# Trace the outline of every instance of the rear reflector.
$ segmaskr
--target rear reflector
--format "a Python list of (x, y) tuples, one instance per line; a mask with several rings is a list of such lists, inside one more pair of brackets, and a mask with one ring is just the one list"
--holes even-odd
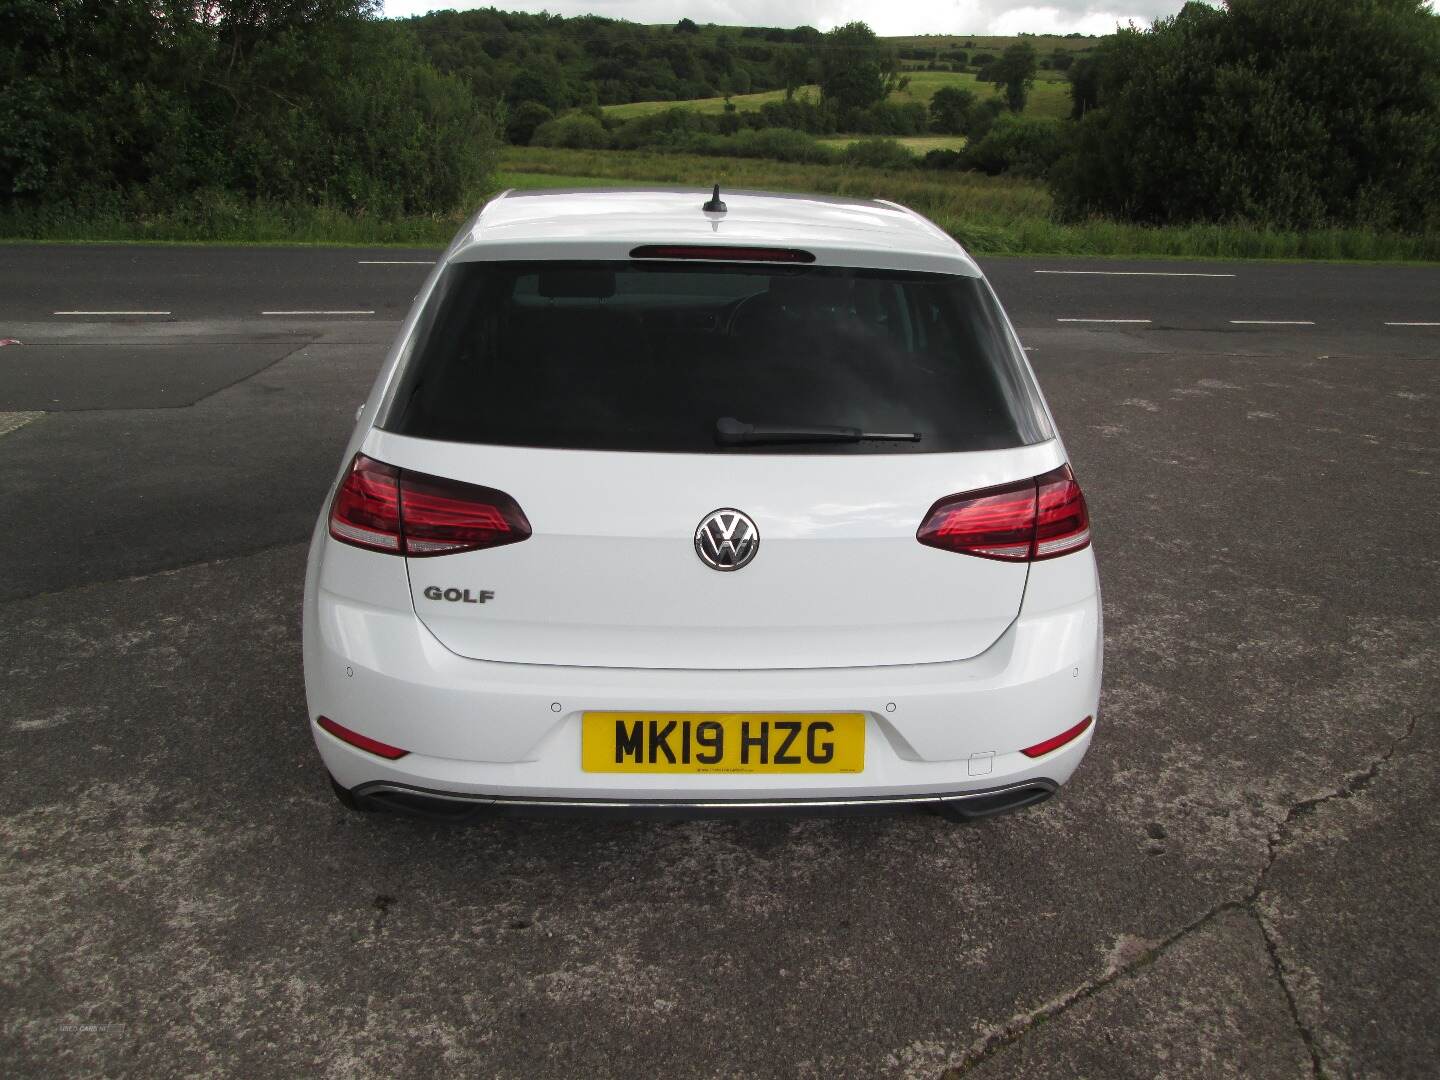
[(920, 543), (937, 548), (1002, 561), (1022, 562), (1048, 559), (1083, 549), (1090, 543), (1088, 513), (1084, 497), (1067, 464), (1036, 478), (978, 491), (950, 496), (934, 504), (916, 534)]
[(736, 262), (814, 263), (814, 254), (803, 250), (750, 247), (715, 246), (648, 245), (635, 248), (629, 253), (633, 259), (650, 259), (693, 260)]
[(416, 558), (478, 550), (523, 541), (531, 535), (530, 523), (512, 497), (494, 489), (403, 470), (357, 453), (332, 502), (329, 527), (331, 536), (345, 543), (370, 550)]
[(1032, 758), (1038, 758), (1069, 743), (1084, 733), (1092, 725), (1093, 717), (1087, 716), (1080, 723), (1060, 734), (1027, 748), (1021, 749), (1023, 754)]
[(318, 725), (333, 736), (351, 745), (386, 759), (393, 760), (407, 755), (408, 751), (386, 744), (353, 731), (324, 716), (320, 716), (317, 720)]

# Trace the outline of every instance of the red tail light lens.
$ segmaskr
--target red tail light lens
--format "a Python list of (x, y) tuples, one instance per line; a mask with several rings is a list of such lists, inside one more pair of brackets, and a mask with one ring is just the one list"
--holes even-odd
[(497, 490), (404, 471), (401, 481), (401, 501), (405, 551), (412, 558), (491, 548), (526, 540), (531, 534), (529, 523), (520, 508), (510, 496)]
[(1085, 548), (1090, 542), (1088, 511), (1084, 496), (1068, 465), (1037, 478), (1037, 514), (1034, 559), (1051, 558)]
[(349, 729), (322, 715), (317, 718), (317, 724), (323, 729), (340, 740), (358, 748), (390, 760), (394, 760), (407, 755), (408, 751), (384, 743)]
[(1036, 492), (1035, 481), (1024, 482), (951, 497), (938, 503), (931, 510), (917, 535), (922, 544), (993, 559), (1008, 561), (1026, 561), (1030, 556), (1034, 537)]
[(529, 522), (513, 498), (494, 489), (398, 469), (357, 454), (331, 505), (330, 533), (335, 539), (358, 547), (416, 558), (492, 548), (525, 540), (532, 535)]
[(1077, 725), (1051, 738), (1027, 748), (1022, 749), (1022, 754), (1032, 758), (1037, 758), (1062, 747), (1082, 735), (1091, 725), (1093, 721), (1093, 717), (1087, 716)]
[(394, 554), (402, 552), (400, 509), (399, 469), (357, 454), (335, 495), (330, 514), (330, 533), (334, 538), (355, 546)]
[(1081, 550), (1090, 543), (1088, 513), (1082, 491), (1067, 464), (1040, 477), (1004, 486), (951, 496), (934, 504), (917, 533), (917, 540), (925, 545), (991, 559), (1016, 562), (1046, 559)]

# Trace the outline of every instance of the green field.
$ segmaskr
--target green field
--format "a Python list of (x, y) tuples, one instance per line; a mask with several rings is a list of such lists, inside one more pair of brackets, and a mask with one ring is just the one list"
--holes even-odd
[[(996, 94), (993, 84), (979, 83), (973, 73), (910, 71), (904, 74), (911, 80), (906, 89), (893, 92), (888, 100), (898, 103), (918, 102), (927, 105), (936, 90), (946, 85), (967, 88), (982, 98)], [(1028, 116), (1062, 118), (1070, 114), (1068, 83), (1051, 72), (1042, 72), (1034, 86), (1024, 114)], [(702, 113), (717, 114), (724, 112), (725, 97), (715, 97), (683, 101), (655, 101), (606, 106), (603, 111), (608, 116), (626, 119), (680, 107), (692, 109)], [(757, 111), (764, 103), (784, 101), (784, 91), (777, 90), (733, 96), (729, 99), (739, 111)], [(797, 91), (797, 96), (818, 100), (818, 86), (806, 86)]]

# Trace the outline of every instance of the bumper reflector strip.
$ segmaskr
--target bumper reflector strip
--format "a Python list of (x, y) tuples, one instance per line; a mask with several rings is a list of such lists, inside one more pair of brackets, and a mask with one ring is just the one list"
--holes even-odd
[(1055, 750), (1069, 743), (1084, 733), (1092, 725), (1093, 717), (1087, 716), (1081, 722), (1069, 729), (1051, 738), (1024, 749), (1020, 752), (1029, 757), (1037, 758)]
[(393, 760), (407, 755), (408, 751), (384, 743), (353, 731), (324, 716), (320, 716), (317, 720), (318, 725), (327, 732), (346, 743), (386, 759)]

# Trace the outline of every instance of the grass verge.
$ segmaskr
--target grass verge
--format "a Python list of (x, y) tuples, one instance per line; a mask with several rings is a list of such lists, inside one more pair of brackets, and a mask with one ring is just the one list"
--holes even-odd
[(493, 188), (473, 193), (465, 209), (453, 213), (381, 217), (346, 213), (332, 207), (286, 206), (210, 195), (163, 213), (120, 208), (0, 210), (0, 240), (58, 242), (141, 242), (438, 246), (447, 242), (476, 205), (499, 188), (622, 186), (656, 183), (694, 185), (699, 191), (718, 181), (724, 186), (885, 198), (903, 203), (928, 216), (978, 255), (1059, 255), (1131, 257), (1300, 259), (1440, 262), (1440, 233), (1405, 235), (1358, 229), (1333, 229), (1293, 232), (1220, 225), (1152, 228), (1101, 220), (1073, 223), (1055, 222), (1049, 195), (1041, 183), (970, 173), (913, 169), (891, 170), (640, 152), (513, 148), (506, 150)]
[(502, 159), (506, 175), (528, 187), (544, 186), (544, 178), (554, 176), (556, 186), (575, 186), (579, 177), (597, 185), (645, 181), (706, 187), (717, 181), (725, 186), (886, 198), (908, 205), (935, 221), (977, 255), (1045, 254), (1119, 257), (1312, 259), (1378, 261), (1440, 261), (1440, 234), (1406, 235), (1359, 229), (1330, 229), (1295, 232), (1226, 225), (1202, 225), (1156, 228), (1099, 220), (1063, 224), (1054, 220), (1050, 196), (1042, 183), (974, 173), (920, 170), (882, 170), (833, 165), (788, 164), (761, 160), (636, 152), (511, 148)]

